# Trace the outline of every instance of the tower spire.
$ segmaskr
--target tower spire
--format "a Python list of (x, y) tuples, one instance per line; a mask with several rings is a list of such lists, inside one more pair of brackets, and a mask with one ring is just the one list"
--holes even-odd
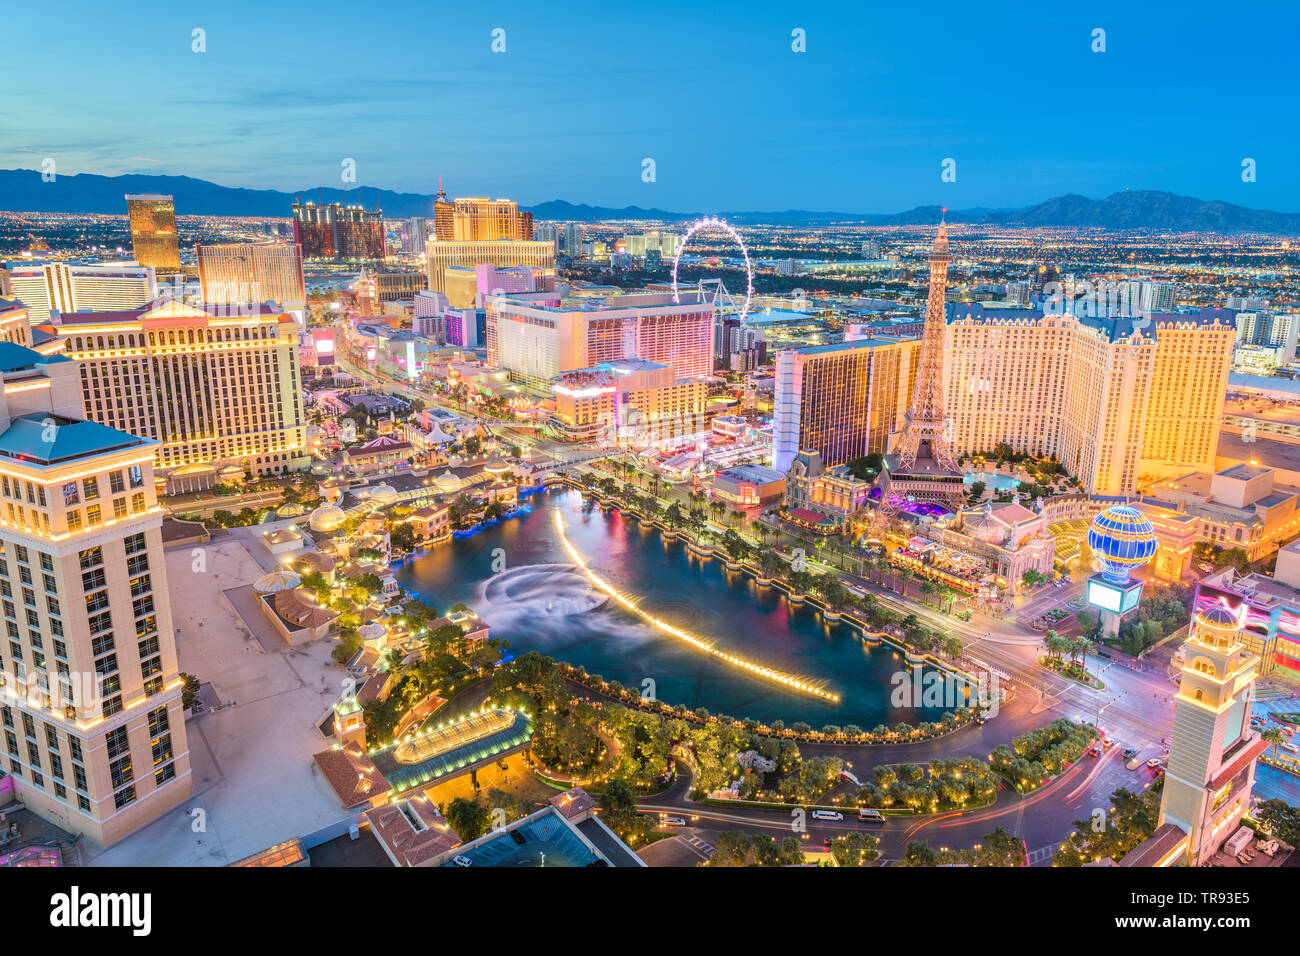
[(947, 271), (952, 259), (948, 246), (945, 208), (928, 258), (930, 270), (927, 305), (911, 403), (906, 413), (894, 454), (886, 459), (886, 467), (880, 475), (881, 499), (872, 522), (873, 528), (881, 529), (892, 519), (895, 508), (889, 499), (890, 493), (936, 502), (956, 514), (965, 503), (964, 485), (952, 449), (952, 435), (946, 419), (943, 371), (943, 355), (946, 327), (946, 297)]

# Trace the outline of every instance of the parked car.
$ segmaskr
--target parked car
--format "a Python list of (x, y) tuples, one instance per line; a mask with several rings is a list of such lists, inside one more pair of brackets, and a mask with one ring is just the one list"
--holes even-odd
[(465, 867), (473, 866), (472, 861), (469, 857), (462, 855), (458, 855), (453, 858), (453, 862), (456, 866)]
[(1154, 769), (1158, 768), (1162, 766), (1163, 762), (1160, 758), (1151, 758), (1146, 762), (1148, 767)]

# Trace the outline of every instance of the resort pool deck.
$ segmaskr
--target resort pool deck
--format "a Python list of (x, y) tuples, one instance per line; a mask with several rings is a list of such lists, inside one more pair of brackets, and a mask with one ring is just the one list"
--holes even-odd
[(963, 482), (968, 485), (972, 485), (977, 481), (985, 483), (986, 489), (996, 492), (1002, 492), (1015, 489), (1021, 484), (1018, 478), (994, 472), (969, 472), (963, 476)]
[[(516, 827), (509, 827), (460, 849), (456, 855), (470, 860), (472, 866), (509, 867), (515, 866), (530, 867), (554, 866), (565, 867), (585, 867), (597, 862), (601, 858), (552, 809)], [(455, 867), (459, 865), (452, 860), (443, 865)], [(513, 833), (519, 834), (524, 842), (519, 843)]]

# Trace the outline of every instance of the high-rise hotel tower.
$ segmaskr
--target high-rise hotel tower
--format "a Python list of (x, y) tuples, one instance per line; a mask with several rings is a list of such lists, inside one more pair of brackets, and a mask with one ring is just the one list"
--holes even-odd
[(60, 317), (59, 329), (68, 356), (77, 359), (86, 418), (158, 441), (156, 465), (167, 473), (167, 493), (203, 490), (222, 480), (221, 469), (230, 468), (261, 476), (300, 470), (308, 465), (297, 353), (297, 324), (291, 315), (267, 306), (194, 308), (168, 299), (157, 304), (126, 312), (79, 313)]
[(816, 451), (828, 467), (872, 453), (886, 453), (890, 437), (901, 425), (912, 391), (920, 349), (919, 341), (878, 337), (835, 344), (784, 350), (777, 353), (774, 394), (772, 467), (784, 472), (801, 451)]
[(1153, 313), (1131, 317), (1084, 317), (1045, 314), (1038, 310), (991, 309), (964, 303), (953, 305), (948, 314), (946, 406), (952, 425), (952, 445), (957, 454), (988, 452), (1000, 441), (1017, 451), (1052, 455), (1094, 495), (1134, 494), (1140, 476), (1160, 477), (1213, 469), (1235, 333), (1231, 311), (1209, 309), (1196, 313)]
[(4, 760), (25, 806), (38, 814), (101, 845), (109, 845), (190, 797), (192, 784), (161, 534), (163, 510), (157, 502), (153, 474), (155, 442), (84, 419), (76, 364), (62, 355), (45, 356), (13, 343), (0, 343), (0, 612), (6, 633), (0, 647), (0, 722)]
[(201, 289), (201, 302), (210, 305), (238, 305), (274, 301), (286, 310), (304, 308), (306, 300), (301, 247), (292, 242), (267, 242), (205, 245), (197, 244), (195, 248)]
[(171, 195), (142, 194), (125, 196), (134, 258), (142, 266), (150, 267), (159, 272), (175, 273), (180, 270), (179, 249), (173, 199)]

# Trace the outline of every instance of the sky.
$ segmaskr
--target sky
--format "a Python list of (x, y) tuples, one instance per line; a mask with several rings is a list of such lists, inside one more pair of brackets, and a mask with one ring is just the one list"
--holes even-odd
[[(1293, 63), (1300, 32), (1300, 5), (1291, 0), (1238, 4), (1137, 0), (1093, 2), (768, 3), (760, 1), (443, 3), (438, 0), (225, 2), (198, 6), (140, 0), (123, 6), (75, 2), (10, 5), (0, 34), (7, 88), (0, 102), (0, 168), (35, 168), (52, 156), (60, 174), (152, 172), (199, 177), (230, 186), (294, 190), (341, 185), (344, 160), (354, 160), (358, 184), (431, 194), (441, 176), (450, 194), (505, 196), (529, 205), (552, 199), (619, 207), (630, 204), (686, 212), (804, 210), (892, 212), (935, 203), (957, 208), (1025, 206), (1067, 192), (1099, 198), (1124, 189), (1152, 189), (1288, 212), (1300, 211), (1300, 108)], [(1254, 160), (1255, 182), (1241, 179), (1246, 159)], [(1104, 30), (1105, 52), (1093, 52), (1097, 29)], [(805, 51), (794, 51), (796, 29), (803, 31)], [(196, 28), (206, 51), (194, 52)], [(943, 181), (945, 159), (956, 179)]]

